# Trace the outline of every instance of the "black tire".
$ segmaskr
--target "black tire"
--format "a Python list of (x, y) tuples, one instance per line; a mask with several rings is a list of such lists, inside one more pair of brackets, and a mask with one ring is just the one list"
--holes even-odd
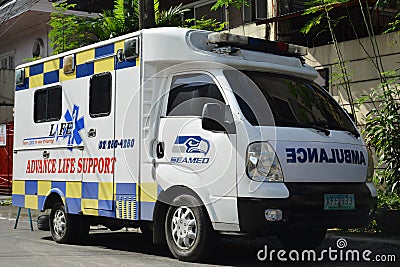
[(59, 243), (70, 243), (76, 241), (80, 233), (80, 227), (79, 218), (73, 215), (67, 214), (64, 205), (59, 202), (53, 205), (50, 215), (50, 229), (53, 240)]
[(324, 241), (326, 234), (326, 229), (293, 228), (285, 230), (279, 234), (278, 237), (279, 240), (284, 247), (290, 249), (312, 249), (316, 248)]
[(200, 201), (191, 195), (182, 195), (175, 198), (168, 210), (165, 223), (165, 231), (167, 244), (172, 254), (181, 261), (195, 261), (206, 258), (212, 250), (215, 243), (215, 233), (212, 227), (208, 216)]
[(40, 230), (44, 231), (48, 231), (50, 230), (49, 221), (50, 216), (46, 214), (47, 215), (42, 215), (38, 216), (37, 223), (37, 228)]

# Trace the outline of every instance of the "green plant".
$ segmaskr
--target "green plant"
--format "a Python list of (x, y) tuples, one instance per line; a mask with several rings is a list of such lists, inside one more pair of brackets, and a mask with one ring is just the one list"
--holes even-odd
[[(54, 5), (56, 11), (52, 13), (49, 23), (51, 29), (49, 33), (49, 37), (51, 41), (51, 45), (54, 49), (53, 54), (57, 54), (66, 51), (111, 38), (139, 30), (139, 15), (138, 0), (115, 0), (114, 6), (114, 10), (104, 11), (96, 17), (80, 17), (67, 12), (74, 8), (74, 4), (63, 3)], [(168, 26), (181, 26), (183, 23), (181, 17), (188, 9), (182, 9), (182, 5), (172, 7), (166, 11), (159, 11), (159, 1), (154, 1), (154, 9), (156, 16), (157, 27)]]
[(32, 62), (38, 60), (42, 58), (43, 57), (38, 56), (40, 57), (25, 58), (22, 60), (24, 63)]
[[(215, 19), (205, 19), (205, 17), (200, 18), (202, 19), (193, 19), (195, 18), (185, 20), (185, 25), (183, 26), (188, 27), (194, 29), (199, 29), (203, 30), (214, 31), (218, 32), (224, 30), (226, 23), (226, 22), (220, 23), (222, 22), (219, 22)], [(191, 26), (187, 26), (192, 24), (194, 23), (195, 24)]]
[(110, 38), (122, 35), (131, 32), (137, 31), (139, 28), (139, 17), (138, 0), (115, 0), (113, 10), (103, 11), (100, 15), (100, 19), (96, 22), (99, 23), (103, 29), (106, 38)]
[(379, 194), (378, 199), (378, 209), (381, 210), (396, 210), (400, 209), (400, 195), (396, 193), (384, 192), (386, 193)]
[(365, 126), (363, 132), (365, 138), (368, 145), (374, 148), (378, 159), (377, 165), (382, 167), (376, 170), (378, 186), (383, 189), (383, 197), (388, 193), (400, 194), (400, 115), (400, 89), (398, 85), (400, 81), (395, 72), (389, 72), (382, 74), (386, 78), (386, 82), (381, 84), (378, 88), (373, 89), (370, 94), (362, 97), (357, 100), (358, 104), (373, 103), (373, 108), (366, 114), (365, 121)]
[(50, 44), (54, 48), (53, 54), (57, 54), (69, 50), (93, 43), (106, 38), (100, 24), (98, 22), (98, 18), (82, 17), (66, 13), (76, 5), (72, 4), (62, 3), (54, 6), (56, 11), (52, 13), (49, 23), (48, 23), (51, 28), (49, 32)]
[[(240, 10), (244, 7), (242, 6), (249, 6), (248, 0), (217, 0), (217, 1), (211, 8), (211, 10), (216, 10), (224, 7), (226, 12), (227, 20), (226, 24), (229, 30), (230, 11), (230, 7), (232, 7), (236, 8)], [(242, 13), (240, 11), (240, 15), (242, 20), (243, 29), (244, 31), (244, 22)]]
[(12, 203), (11, 199), (6, 199), (8, 200), (0, 201), (0, 206), (11, 206), (12, 204)]
[(183, 22), (182, 21), (182, 17), (185, 12), (189, 11), (189, 9), (182, 9), (182, 4), (181, 4), (177, 6), (171, 6), (169, 10), (165, 10), (160, 12), (157, 12), (156, 17), (156, 23), (158, 27), (173, 26), (181, 26)]

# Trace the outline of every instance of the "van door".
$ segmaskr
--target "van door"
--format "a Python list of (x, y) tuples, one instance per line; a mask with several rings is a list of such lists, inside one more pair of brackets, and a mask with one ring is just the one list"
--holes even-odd
[(113, 210), (113, 188), (115, 160), (114, 149), (117, 145), (114, 139), (114, 130), (115, 124), (114, 122), (115, 76), (114, 72), (104, 72), (93, 75), (90, 79), (89, 84), (89, 92), (87, 101), (88, 113), (85, 122), (86, 135), (84, 137), (84, 146), (83, 157), (81, 166), (83, 175), (82, 186), (82, 205), (85, 214), (104, 216), (109, 216), (108, 211)]
[[(236, 197), (235, 179), (236, 175), (236, 135), (221, 131), (210, 131), (202, 128), (202, 113), (204, 105), (208, 103), (217, 103), (224, 107), (226, 103), (221, 89), (213, 76), (205, 72), (197, 72), (195, 73), (186, 73), (173, 75), (169, 81), (170, 87), (164, 110), (160, 122), (158, 137), (158, 148), (156, 164), (156, 173), (158, 182), (165, 188), (175, 185), (187, 186), (198, 194), (204, 202), (211, 201), (215, 204), (219, 200), (231, 197)], [(226, 210), (235, 210), (235, 205), (231, 207), (225, 207)]]

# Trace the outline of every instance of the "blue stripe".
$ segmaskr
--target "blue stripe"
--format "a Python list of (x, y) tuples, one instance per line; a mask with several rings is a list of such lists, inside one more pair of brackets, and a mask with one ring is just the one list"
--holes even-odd
[(24, 141), (34, 140), (38, 140), (45, 139), (54, 138), (54, 136), (44, 136), (46, 137), (41, 137), (29, 138), (25, 138)]
[(68, 209), (68, 213), (75, 214), (79, 214), (79, 213), (81, 210), (81, 199), (79, 198), (66, 198), (66, 204)]
[(153, 202), (141, 202), (140, 205), (140, 219), (143, 220), (153, 220), (153, 214), (155, 206), (155, 203)]
[(98, 203), (98, 209), (101, 210), (113, 210), (113, 204), (114, 204), (113, 200), (99, 200)]
[(14, 206), (21, 207), (25, 207), (25, 196), (23, 195), (19, 195), (13, 194), (12, 197), (12, 205)]
[(38, 209), (41, 210), (44, 208), (44, 202), (46, 198), (46, 196), (38, 196)]
[(29, 72), (29, 76), (32, 76), (37, 75), (43, 73), (44, 69), (44, 63), (39, 63), (41, 64), (37, 64), (30, 67)]
[(136, 59), (132, 59), (134, 60), (126, 60), (122, 62), (116, 62), (115, 64), (115, 68), (116, 70), (121, 69), (132, 67), (136, 66)]
[(24, 84), (20, 86), (16, 86), (16, 91), (28, 89), (29, 87), (29, 77), (26, 77), (24, 81)]
[(25, 194), (28, 195), (37, 195), (38, 189), (38, 182), (36, 181), (25, 181)]
[(106, 56), (114, 54), (114, 44), (110, 44), (108, 45), (104, 45), (106, 46), (99, 47), (95, 49), (95, 58), (103, 57)]
[(52, 189), (57, 188), (64, 194), (65, 197), (66, 193), (66, 182), (52, 181), (51, 183)]
[(115, 215), (115, 211), (111, 211), (99, 210), (98, 212), (98, 216), (101, 216), (114, 218), (116, 217)]
[(117, 183), (116, 188), (116, 193), (117, 195), (124, 194), (136, 195), (136, 184), (134, 183)]
[(63, 69), (63, 58), (60, 58), (59, 61), (59, 69)]
[(59, 71), (57, 70), (55, 70), (50, 72), (44, 73), (44, 85), (51, 84), (59, 81)]
[(94, 63), (92, 62), (88, 63), (87, 63), (79, 65), (76, 66), (76, 78), (79, 78), (89, 76), (94, 74)]
[(96, 182), (83, 182), (82, 185), (82, 198), (89, 199), (98, 199), (98, 183)]

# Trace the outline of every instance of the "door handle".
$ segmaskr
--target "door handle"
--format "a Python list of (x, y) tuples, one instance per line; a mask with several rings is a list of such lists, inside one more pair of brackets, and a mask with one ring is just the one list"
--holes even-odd
[(89, 138), (97, 137), (96, 136), (96, 129), (93, 128), (89, 130), (87, 134)]
[(162, 142), (158, 142), (156, 148), (156, 154), (158, 159), (163, 158), (164, 156), (164, 142), (160, 141)]

